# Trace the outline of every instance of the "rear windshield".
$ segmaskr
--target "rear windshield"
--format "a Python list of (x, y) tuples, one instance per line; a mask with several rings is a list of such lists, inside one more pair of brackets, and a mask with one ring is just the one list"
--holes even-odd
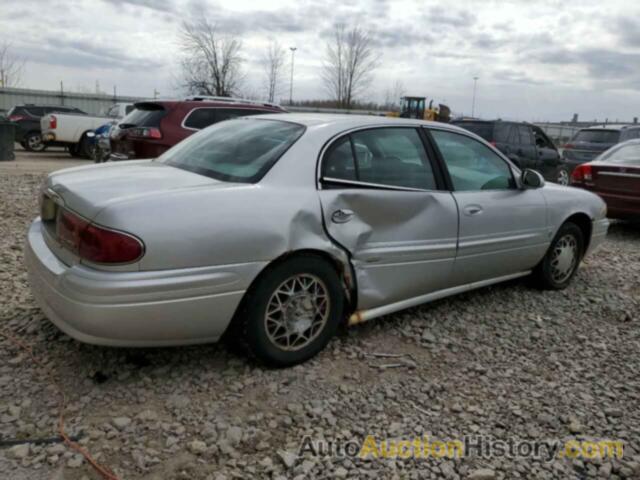
[(613, 144), (618, 142), (620, 135), (620, 131), (614, 130), (580, 130), (572, 140), (574, 142), (599, 143), (606, 144)]
[(491, 141), (494, 140), (493, 135), (494, 125), (493, 123), (477, 122), (457, 122), (454, 124), (474, 133), (482, 138), (487, 141)]
[(146, 104), (144, 105), (136, 105), (134, 110), (123, 118), (119, 125), (120, 128), (141, 127), (159, 127), (162, 119), (167, 113), (165, 109), (161, 105), (155, 104)]
[(632, 144), (623, 144), (617, 147), (615, 147), (602, 154), (598, 161), (620, 164), (640, 165), (640, 143), (634, 143)]
[(305, 129), (302, 125), (281, 121), (269, 120), (237, 119), (218, 123), (187, 138), (159, 157), (158, 161), (183, 169), (224, 181), (248, 183), (254, 183), (260, 180), (282, 155), (303, 133)]

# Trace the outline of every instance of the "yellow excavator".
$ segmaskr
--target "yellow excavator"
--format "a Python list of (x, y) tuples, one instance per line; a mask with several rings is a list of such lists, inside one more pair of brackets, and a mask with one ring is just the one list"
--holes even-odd
[(434, 108), (433, 99), (430, 101), (426, 109), (426, 97), (412, 97), (406, 96), (401, 98), (401, 108), (400, 112), (390, 112), (388, 116), (404, 118), (421, 119), (448, 123), (450, 120), (451, 111), (447, 105), (441, 104)]

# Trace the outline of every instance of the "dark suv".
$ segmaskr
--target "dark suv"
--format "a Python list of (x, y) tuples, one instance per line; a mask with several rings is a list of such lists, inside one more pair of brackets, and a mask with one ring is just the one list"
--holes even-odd
[(242, 116), (270, 113), (282, 113), (287, 111), (275, 104), (221, 97), (192, 97), (182, 101), (151, 101), (135, 103), (135, 109), (111, 130), (111, 160), (122, 160), (138, 158), (155, 158), (185, 138), (198, 131), (217, 122)]
[(563, 147), (563, 157), (570, 169), (573, 170), (577, 165), (591, 161), (599, 155), (616, 144), (629, 140), (640, 138), (640, 125), (607, 125), (586, 128), (579, 130), (569, 142)]
[(65, 106), (39, 105), (27, 104), (13, 107), (8, 113), (8, 120), (16, 124), (15, 135), (15, 141), (21, 144), (25, 150), (39, 152), (44, 151), (49, 146), (56, 146), (55, 142), (45, 144), (42, 142), (40, 120), (42, 116), (55, 112), (64, 113), (73, 113), (86, 114), (81, 110), (74, 107)]
[(554, 144), (539, 126), (526, 123), (496, 120), (492, 121), (468, 120), (456, 120), (451, 123), (466, 129), (478, 135), (493, 145), (503, 153), (521, 169), (529, 168), (540, 172), (546, 180), (568, 186), (570, 172)]

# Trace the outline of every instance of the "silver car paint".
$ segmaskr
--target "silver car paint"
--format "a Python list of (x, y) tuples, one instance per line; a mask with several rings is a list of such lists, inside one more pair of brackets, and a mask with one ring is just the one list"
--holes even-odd
[[(68, 207), (96, 223), (132, 233), (145, 241), (146, 253), (139, 263), (123, 267), (107, 268), (72, 259), (62, 262), (37, 220), (30, 230), (26, 257), (34, 293), (48, 316), (69, 334), (84, 341), (112, 345), (161, 345), (213, 341), (223, 333), (249, 284), (274, 260), (296, 251), (315, 250), (333, 258), (340, 266), (349, 289), (351, 270), (356, 272), (357, 318), (369, 318), (430, 299), (527, 273), (542, 257), (555, 231), (573, 213), (584, 213), (595, 221), (594, 234), (607, 233), (602, 200), (586, 191), (550, 185), (540, 189), (505, 192), (458, 193), (352, 189), (324, 190), (318, 187), (318, 154), (334, 139), (351, 129), (402, 125), (444, 128), (482, 140), (456, 127), (402, 119), (330, 115), (279, 114), (262, 116), (248, 121), (286, 120), (303, 124), (308, 129), (256, 185), (225, 183), (151, 161), (142, 161), (84, 167), (57, 172), (49, 177), (46, 186), (58, 192)], [(458, 219), (457, 210), (480, 202), (485, 216), (479, 221)], [(354, 221), (341, 224), (332, 221), (331, 214), (341, 208), (355, 211)], [(500, 216), (501, 201), (508, 201), (511, 209), (508, 220)], [(592, 247), (603, 239), (602, 235), (591, 240)], [(110, 317), (109, 311), (117, 313), (117, 320)]]

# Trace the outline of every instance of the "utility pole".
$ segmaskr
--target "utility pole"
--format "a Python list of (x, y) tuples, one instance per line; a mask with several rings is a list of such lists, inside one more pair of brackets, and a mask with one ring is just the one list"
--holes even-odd
[(294, 57), (295, 51), (298, 49), (295, 47), (290, 47), (291, 53), (292, 51), (291, 64), (291, 69), (290, 88), (290, 92), (289, 105), (292, 105), (292, 101), (293, 83), (294, 62)]
[(473, 90), (472, 109), (472, 111), (471, 116), (474, 117), (475, 115), (475, 109), (476, 93), (477, 81), (479, 78), (478, 76), (474, 76), (473, 78), (474, 82)]

